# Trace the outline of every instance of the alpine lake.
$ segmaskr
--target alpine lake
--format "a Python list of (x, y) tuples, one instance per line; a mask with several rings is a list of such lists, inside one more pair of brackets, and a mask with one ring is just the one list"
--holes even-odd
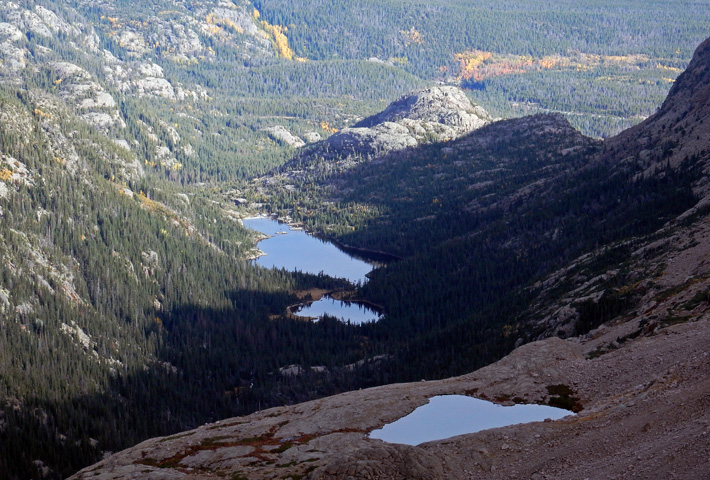
[[(267, 268), (273, 268), (317, 274), (321, 273), (336, 278), (345, 278), (355, 285), (367, 282), (367, 274), (374, 268), (375, 264), (349, 254), (342, 250), (332, 243), (312, 235), (301, 229), (294, 228), (289, 225), (267, 217), (243, 218), (243, 226), (269, 236), (258, 242), (258, 248), (263, 254), (254, 260), (257, 265)], [(290, 308), (290, 313), (295, 316), (316, 321), (325, 315), (334, 317), (346, 323), (358, 324), (380, 320), (381, 313), (360, 302), (339, 300), (328, 295), (325, 295), (318, 300), (297, 305)]]

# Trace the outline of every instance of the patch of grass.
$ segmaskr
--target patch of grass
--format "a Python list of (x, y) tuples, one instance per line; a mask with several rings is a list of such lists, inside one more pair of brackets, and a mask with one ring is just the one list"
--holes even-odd
[(592, 352), (588, 353), (586, 358), (589, 360), (600, 357), (605, 354), (615, 350), (619, 348), (617, 344), (611, 342), (603, 345), (598, 345)]
[(271, 453), (282, 453), (289, 449), (293, 447), (293, 443), (289, 442), (284, 443), (278, 447), (269, 451)]
[(158, 468), (178, 468), (180, 462), (184, 457), (179, 456), (175, 456), (162, 460), (158, 460), (154, 458), (148, 457), (134, 463), (141, 464), (150, 466)]
[(550, 385), (546, 387), (550, 395), (566, 396), (570, 396), (574, 391), (568, 385), (560, 384)]
[(598, 358), (609, 351), (601, 345), (598, 345), (593, 351), (586, 355), (588, 360)]
[(239, 439), (239, 443), (243, 445), (260, 444), (272, 438), (268, 435), (261, 435), (263, 436), (255, 437), (247, 437), (240, 440)]
[(707, 291), (701, 291), (696, 293), (689, 301), (682, 305), (683, 310), (693, 310), (699, 305), (704, 302), (710, 301), (710, 292), (706, 290)]
[(616, 338), (617, 343), (621, 344), (627, 341), (628, 340), (632, 340), (636, 338), (643, 332), (643, 328), (639, 328), (639, 329), (632, 332), (626, 335), (619, 337)]
[(677, 285), (663, 290), (655, 295), (654, 299), (658, 302), (662, 302), (680, 293), (689, 287), (686, 283), (681, 285)]
[(282, 477), (284, 479), (298, 480), (302, 480), (308, 476), (311, 472), (317, 468), (314, 464), (313, 466), (308, 467), (302, 474), (293, 474)]
[(191, 433), (185, 433), (176, 435), (165, 437), (158, 442), (162, 443), (186, 437), (192, 435)]
[(668, 315), (660, 321), (661, 327), (666, 327), (679, 324), (688, 322), (693, 317), (689, 315)]
[(222, 446), (224, 445), (223, 439), (224, 440), (231, 438), (227, 436), (217, 436), (219, 437), (214, 437), (203, 439), (201, 443), (201, 447), (206, 448)]

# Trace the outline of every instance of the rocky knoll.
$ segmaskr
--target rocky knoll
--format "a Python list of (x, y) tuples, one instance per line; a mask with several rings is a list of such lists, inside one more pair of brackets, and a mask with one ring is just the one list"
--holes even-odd
[(437, 86), (405, 95), (388, 106), (385, 110), (331, 136), (326, 142), (328, 150), (340, 154), (379, 155), (425, 143), (441, 142), (457, 138), (489, 123), (492, 119), (483, 108), (472, 103), (461, 89), (450, 86)]

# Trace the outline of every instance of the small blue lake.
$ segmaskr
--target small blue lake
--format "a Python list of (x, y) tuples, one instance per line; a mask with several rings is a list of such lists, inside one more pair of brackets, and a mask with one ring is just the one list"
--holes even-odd
[(494, 428), (523, 423), (543, 421), (547, 419), (556, 420), (575, 414), (570, 411), (545, 405), (527, 404), (518, 404), (511, 406), (502, 406), (481, 399), (459, 395), (444, 395), (430, 398), (429, 403), (418, 408), (408, 415), (369, 433), (370, 438), (379, 439), (387, 442), (414, 445)]
[(364, 305), (356, 302), (345, 302), (326, 296), (319, 300), (299, 308), (293, 311), (294, 314), (301, 317), (306, 317), (319, 318), (326, 314), (337, 318), (342, 321), (358, 324), (379, 320), (380, 314)]
[[(366, 274), (373, 270), (373, 264), (347, 254), (331, 243), (311, 235), (300, 229), (292, 229), (288, 225), (269, 218), (259, 217), (243, 219), (244, 226), (262, 233), (270, 237), (258, 242), (258, 249), (265, 253), (254, 261), (257, 265), (267, 268), (283, 268), (289, 271), (297, 271), (317, 274), (321, 272), (332, 277), (347, 279), (354, 284), (367, 282)], [(359, 323), (379, 320), (379, 313), (356, 302), (345, 302), (326, 297), (292, 312), (297, 316), (318, 318), (327, 314), (346, 322)]]

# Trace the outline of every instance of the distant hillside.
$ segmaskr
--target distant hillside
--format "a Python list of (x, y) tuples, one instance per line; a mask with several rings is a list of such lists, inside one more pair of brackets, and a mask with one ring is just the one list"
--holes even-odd
[[(531, 286), (575, 259), (606, 245), (609, 251), (577, 266), (544, 293), (550, 302), (581, 276), (591, 279), (614, 269), (637, 247), (656, 238), (653, 233), (696, 204), (704, 195), (703, 173), (709, 150), (700, 146), (707, 137), (703, 120), (705, 103), (696, 101), (705, 94), (704, 43), (655, 118), (603, 144), (578, 134), (561, 116), (543, 115), (492, 123), (456, 140), (352, 161), (316, 157), (306, 169), (301, 163), (272, 177), (270, 183), (271, 203), (280, 213), (349, 245), (398, 255), (404, 259), (374, 272), (360, 293), (368, 300), (385, 306), (387, 317), (372, 328), (370, 336), (386, 338), (389, 346), (401, 342), (403, 354), (394, 356), (391, 367), (412, 381), (423, 372), (434, 375), (465, 373), (485, 356), (536, 337), (553, 334), (567, 336), (583, 333), (614, 315), (633, 310), (637, 297), (627, 290), (626, 277), (618, 272), (597, 285), (601, 290), (582, 301), (568, 300), (566, 314), (541, 324), (535, 311), (529, 311), (540, 292)], [(640, 144), (626, 140), (631, 136), (641, 138)], [(435, 345), (449, 345), (444, 353)], [(666, 112), (682, 112), (670, 118)]]
[(264, 172), (283, 163), (294, 149), (271, 135), (269, 129), (278, 126), (306, 139), (322, 135), (353, 122), (358, 115), (375, 112), (382, 98), (395, 97), (425, 82), (392, 66), (363, 61), (341, 61), (304, 62), (284, 54), (279, 44), (288, 48), (282, 28), (263, 21), (248, 1), (224, 2), (211, 1), (188, 4), (181, 2), (141, 2), (138, 6), (122, 1), (39, 2), (7, 2), (0, 6), (0, 80), (5, 86), (37, 88), (59, 96), (88, 124), (142, 158), (142, 165), (173, 180), (192, 183), (233, 180)]
[(320, 0), (260, 0), (253, 3), (270, 22), (287, 26), (290, 43), (297, 54), (312, 59), (371, 59), (392, 64), (421, 77), (454, 83), (471, 90), (477, 102), (498, 118), (552, 112), (564, 113), (574, 126), (591, 136), (610, 136), (652, 114), (665, 96), (674, 79), (684, 68), (694, 49), (707, 35), (710, 16), (692, 0), (671, 3), (652, 0), (618, 3), (597, 0), (582, 2), (567, 0), (552, 3), (535, 0), (483, 1), (448, 0), (444, 1), (360, 0), (331, 2), (326, 9)]
[[(0, 2), (0, 473), (0, 478), (63, 478), (104, 455), (150, 436), (177, 431), (214, 419), (314, 395), (298, 383), (277, 393), (286, 380), (268, 375), (280, 367), (320, 354), (319, 363), (350, 364), (362, 358), (360, 342), (354, 333), (334, 354), (323, 345), (328, 328), (289, 321), (270, 323), (267, 319), (294, 301), (293, 289), (312, 287), (319, 279), (257, 269), (244, 260), (253, 254), (255, 238), (240, 225), (239, 214), (220, 192), (193, 185), (205, 181), (233, 180), (282, 164), (293, 149), (272, 139), (270, 127), (286, 124), (295, 134), (326, 136), (345, 109), (370, 111), (362, 85), (385, 91), (383, 80), (397, 92), (420, 86), (420, 80), (389, 67), (365, 62), (325, 62), (304, 67), (301, 83), (320, 74), (336, 80), (335, 70), (361, 79), (360, 87), (343, 87), (331, 96), (305, 91), (294, 101), (279, 98), (273, 89), (286, 82), (296, 91), (300, 85), (287, 67), (296, 61), (280, 58), (271, 41), (278, 31), (257, 20), (248, 3), (204, 2), (187, 6), (179, 2), (45, 2)], [(251, 85), (241, 90), (218, 79), (228, 70), (230, 79)], [(275, 72), (271, 88), (263, 84), (263, 70)], [(342, 101), (339, 96), (355, 92), (360, 98)]]

